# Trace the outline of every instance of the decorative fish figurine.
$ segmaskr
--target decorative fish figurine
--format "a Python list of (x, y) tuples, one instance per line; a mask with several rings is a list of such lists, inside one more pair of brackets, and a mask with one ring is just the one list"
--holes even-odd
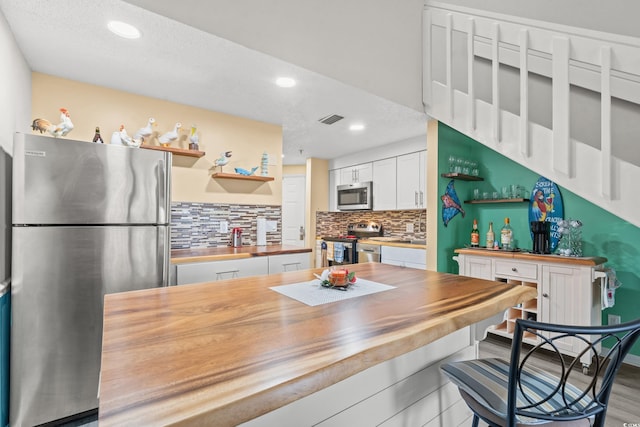
[(454, 186), (454, 180), (451, 180), (448, 184), (445, 193), (440, 197), (443, 203), (442, 208), (442, 216), (443, 222), (446, 227), (452, 218), (459, 213), (461, 213), (463, 218), (465, 216), (465, 212), (461, 205), (460, 201), (456, 193)]
[(236, 167), (235, 170), (236, 173), (242, 175), (246, 176), (250, 176), (254, 174), (258, 168), (258, 166), (257, 166), (255, 167), (254, 167), (249, 171), (245, 169)]

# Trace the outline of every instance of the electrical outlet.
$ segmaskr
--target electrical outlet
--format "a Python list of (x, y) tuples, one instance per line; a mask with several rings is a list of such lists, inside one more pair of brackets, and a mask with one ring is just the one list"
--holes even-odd
[(621, 323), (621, 317), (617, 315), (608, 314), (608, 325), (617, 325)]
[(414, 232), (414, 224), (412, 223), (406, 223), (406, 232)]
[(227, 233), (228, 231), (228, 222), (224, 220), (223, 220), (221, 221), (220, 222), (220, 233)]

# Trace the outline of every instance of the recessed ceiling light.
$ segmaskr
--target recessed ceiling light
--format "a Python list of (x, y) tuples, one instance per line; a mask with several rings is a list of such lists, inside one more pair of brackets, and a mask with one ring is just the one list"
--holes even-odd
[(137, 28), (130, 24), (119, 21), (109, 21), (107, 25), (110, 31), (119, 36), (124, 38), (131, 39), (135, 39), (140, 38), (141, 34)]
[(349, 130), (354, 131), (360, 131), (364, 129), (365, 128), (364, 124), (360, 123), (358, 123), (350, 125)]
[(276, 84), (281, 87), (285, 88), (289, 88), (294, 86), (296, 85), (296, 81), (292, 78), (286, 77), (281, 77), (276, 80)]

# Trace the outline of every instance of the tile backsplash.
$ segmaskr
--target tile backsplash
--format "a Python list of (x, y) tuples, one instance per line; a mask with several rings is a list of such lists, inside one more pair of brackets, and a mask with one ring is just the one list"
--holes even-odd
[[(269, 221), (277, 221), (277, 230), (273, 232), (267, 232), (267, 245), (280, 244), (282, 239), (282, 213), (281, 206), (225, 204), (199, 203), (189, 202), (171, 202), (171, 249), (205, 248), (228, 245), (232, 228), (239, 227), (243, 230), (242, 240), (244, 245), (257, 245), (257, 217), (264, 217)], [(220, 221), (228, 221), (228, 232), (220, 233)]]
[[(374, 221), (382, 225), (384, 236), (412, 239), (426, 239), (426, 210), (392, 210), (388, 211), (364, 211), (342, 212), (316, 212), (316, 236), (320, 237), (325, 236), (334, 236), (346, 234), (348, 224), (352, 223)], [(407, 224), (413, 224), (413, 232), (407, 232)]]

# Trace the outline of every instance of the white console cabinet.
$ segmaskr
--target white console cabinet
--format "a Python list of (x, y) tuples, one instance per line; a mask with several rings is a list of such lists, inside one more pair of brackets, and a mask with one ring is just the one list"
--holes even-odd
[[(512, 338), (516, 319), (520, 318), (537, 320), (542, 322), (571, 325), (601, 325), (601, 294), (596, 272), (607, 260), (601, 257), (587, 257), (579, 258), (472, 249), (457, 249), (454, 259), (458, 262), (460, 275), (498, 281), (536, 288), (538, 297), (506, 310), (503, 322), (489, 329), (490, 333)], [(556, 342), (563, 353), (576, 357), (580, 350), (580, 342), (574, 338)], [(542, 338), (530, 334), (524, 341), (533, 344), (539, 343)], [(584, 356), (581, 360), (584, 370), (588, 369), (591, 363), (591, 356)]]

